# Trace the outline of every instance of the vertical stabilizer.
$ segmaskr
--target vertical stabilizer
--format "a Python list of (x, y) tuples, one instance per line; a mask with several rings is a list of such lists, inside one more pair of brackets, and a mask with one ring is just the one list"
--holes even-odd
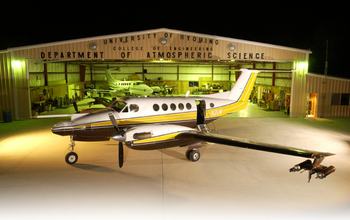
[(114, 89), (116, 87), (117, 81), (112, 77), (111, 70), (109, 69), (107, 69), (105, 73), (107, 78), (109, 87), (112, 89)]
[(249, 97), (254, 85), (257, 75), (259, 71), (255, 70), (241, 69), (242, 72), (240, 76), (230, 91), (203, 96), (201, 97), (207, 97), (221, 99), (229, 99), (234, 101), (235, 102), (239, 101), (246, 102), (248, 101)]
[(228, 99), (235, 100), (233, 101), (238, 101), (247, 102), (254, 85), (257, 75), (259, 71), (255, 70), (241, 69), (242, 73), (234, 85), (229, 94)]

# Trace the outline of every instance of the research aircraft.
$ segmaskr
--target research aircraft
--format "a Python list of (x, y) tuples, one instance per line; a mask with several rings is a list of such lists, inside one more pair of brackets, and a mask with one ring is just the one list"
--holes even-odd
[(153, 93), (153, 89), (140, 80), (133, 80), (129, 81), (123, 80), (116, 80), (112, 77), (111, 73), (111, 69), (107, 69), (105, 73), (107, 78), (108, 82), (109, 89), (89, 89), (91, 88), (83, 89), (74, 89), (72, 90), (77, 90), (94, 94), (105, 93), (109, 94), (113, 97), (125, 97), (126, 95), (135, 96), (147, 96)]
[(187, 146), (186, 158), (194, 162), (200, 160), (200, 153), (199, 149), (204, 142), (223, 144), (233, 146), (303, 157), (309, 159), (292, 167), (289, 172), (309, 170), (309, 180), (313, 174), (317, 174), (316, 178), (322, 179), (335, 171), (335, 166), (322, 166), (321, 163), (325, 157), (333, 155), (332, 153), (319, 152), (282, 146), (254, 142), (237, 138), (219, 135), (209, 132), (205, 125), (221, 117), (246, 108), (250, 94), (259, 71), (255, 70), (241, 69), (242, 73), (230, 91), (195, 97), (134, 97), (118, 99), (108, 107), (92, 113), (84, 113), (74, 114), (70, 121), (64, 121), (54, 125), (51, 129), (53, 133), (64, 136), (70, 136), (71, 143), (65, 159), (68, 164), (75, 164), (79, 157), (74, 151), (75, 141), (107, 141), (111, 138), (119, 142), (119, 167), (123, 166), (124, 161), (123, 144), (133, 150), (154, 150), (179, 146), (183, 147)]
[(127, 94), (124, 93), (127, 93), (131, 95), (145, 96), (149, 95), (153, 93), (153, 90), (141, 80), (123, 81), (114, 79), (111, 74), (111, 69), (107, 69), (105, 73), (108, 81), (108, 85), (111, 90), (113, 90), (109, 93), (114, 97), (123, 97)]

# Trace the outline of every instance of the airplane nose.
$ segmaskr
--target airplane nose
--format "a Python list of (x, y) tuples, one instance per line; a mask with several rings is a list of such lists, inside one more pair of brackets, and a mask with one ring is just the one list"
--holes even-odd
[(74, 127), (72, 123), (72, 121), (64, 121), (62, 122), (61, 122), (55, 125), (51, 128), (52, 133), (60, 135), (68, 135), (73, 134)]

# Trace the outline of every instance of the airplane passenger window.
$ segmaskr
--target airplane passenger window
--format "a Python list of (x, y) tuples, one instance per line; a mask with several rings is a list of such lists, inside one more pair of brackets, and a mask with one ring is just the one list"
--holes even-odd
[(130, 107), (130, 112), (138, 112), (139, 108), (139, 106), (135, 104), (131, 104)]
[(159, 109), (159, 105), (158, 104), (154, 104), (153, 107), (154, 111), (158, 111)]
[(173, 102), (170, 106), (170, 107), (173, 111), (176, 110), (176, 106)]
[(190, 110), (192, 106), (190, 105), (192, 104), (188, 103), (187, 102), (186, 107), (189, 111)]
[(165, 104), (162, 104), (162, 109), (165, 111), (167, 111), (168, 107), (167, 104), (163, 103)]
[(184, 105), (181, 103), (179, 103), (178, 106), (179, 109), (182, 110), (184, 109)]
[(214, 104), (212, 103), (210, 103), (210, 107), (213, 108), (214, 106)]

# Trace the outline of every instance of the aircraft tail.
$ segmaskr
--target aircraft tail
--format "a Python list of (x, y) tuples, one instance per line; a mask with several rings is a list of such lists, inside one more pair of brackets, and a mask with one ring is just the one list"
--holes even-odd
[(115, 89), (113, 88), (116, 87), (117, 80), (116, 80), (112, 77), (111, 70), (109, 69), (107, 69), (105, 73), (107, 78), (108, 84), (111, 89)]
[(248, 100), (254, 85), (257, 75), (260, 72), (256, 70), (241, 69), (242, 73), (234, 85), (231, 90), (223, 93), (219, 93), (208, 95), (208, 96), (212, 98), (225, 99), (229, 99), (235, 101), (247, 102)]

